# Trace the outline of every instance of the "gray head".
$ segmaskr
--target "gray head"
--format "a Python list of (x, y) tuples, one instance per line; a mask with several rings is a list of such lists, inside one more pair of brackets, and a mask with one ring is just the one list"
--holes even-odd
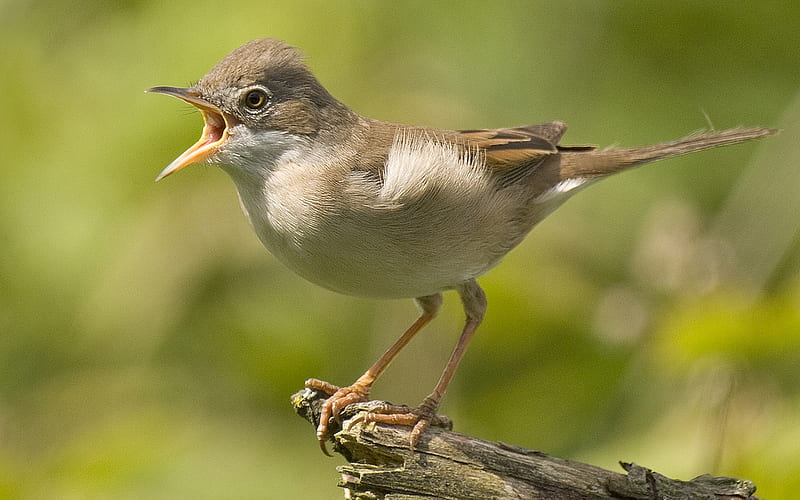
[(266, 38), (251, 41), (230, 53), (204, 76), (197, 84), (189, 88), (157, 87), (147, 90), (177, 97), (196, 106), (202, 113), (205, 125), (201, 139), (171, 164), (158, 176), (159, 180), (191, 163), (202, 162), (237, 167), (246, 167), (277, 155), (290, 143), (315, 136), (323, 131), (345, 126), (354, 119), (353, 113), (329, 94), (308, 69), (299, 50), (279, 40)]
[(192, 89), (225, 112), (237, 117), (250, 126), (277, 129), (299, 134), (313, 134), (322, 126), (320, 114), (324, 109), (339, 104), (317, 80), (305, 65), (303, 55), (299, 50), (279, 40), (267, 38), (254, 40), (231, 52), (201, 79)]

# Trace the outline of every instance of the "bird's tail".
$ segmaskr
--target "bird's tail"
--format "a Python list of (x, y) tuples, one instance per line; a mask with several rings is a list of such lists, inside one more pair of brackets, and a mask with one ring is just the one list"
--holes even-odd
[(687, 154), (712, 148), (734, 144), (775, 134), (778, 130), (763, 128), (737, 128), (718, 132), (699, 132), (674, 141), (647, 146), (628, 148), (597, 150), (588, 151), (584, 148), (576, 148), (572, 153), (569, 147), (563, 148), (562, 178), (573, 178), (594, 179), (607, 176), (620, 171), (646, 163)]

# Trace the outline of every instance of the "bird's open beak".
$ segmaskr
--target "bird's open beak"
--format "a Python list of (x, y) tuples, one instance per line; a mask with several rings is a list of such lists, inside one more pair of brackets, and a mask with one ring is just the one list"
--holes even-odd
[(197, 93), (191, 89), (163, 86), (149, 88), (146, 92), (158, 93), (176, 97), (198, 108), (202, 114), (205, 124), (200, 139), (164, 169), (155, 180), (158, 181), (192, 163), (201, 162), (216, 150), (228, 138), (230, 125), (229, 118), (216, 106), (199, 97)]

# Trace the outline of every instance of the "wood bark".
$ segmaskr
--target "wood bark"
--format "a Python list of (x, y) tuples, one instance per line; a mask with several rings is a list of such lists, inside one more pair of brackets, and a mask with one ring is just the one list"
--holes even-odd
[[(494, 443), (454, 432), (444, 427), (431, 427), (426, 430), (416, 448), (411, 451), (408, 436), (409, 428), (362, 422), (363, 413), (373, 406), (386, 403), (373, 401), (349, 406), (343, 413), (341, 426), (333, 422), (331, 449), (343, 456), (350, 464), (337, 467), (342, 477), (338, 485), (346, 490), (344, 498), (357, 500), (506, 499), (642, 499), (758, 500), (754, 495), (756, 487), (751, 481), (705, 474), (688, 481), (674, 480), (637, 464), (620, 462), (624, 472), (616, 472), (503, 443)], [(316, 427), (321, 405), (326, 396), (306, 388), (292, 396), (292, 403), (297, 412)]]

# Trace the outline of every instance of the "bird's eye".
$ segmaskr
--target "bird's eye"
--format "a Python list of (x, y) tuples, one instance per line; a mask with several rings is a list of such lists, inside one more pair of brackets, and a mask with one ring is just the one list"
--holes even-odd
[(257, 110), (265, 106), (268, 100), (268, 97), (265, 91), (260, 89), (253, 89), (246, 93), (243, 100), (244, 104), (248, 109), (253, 110)]

